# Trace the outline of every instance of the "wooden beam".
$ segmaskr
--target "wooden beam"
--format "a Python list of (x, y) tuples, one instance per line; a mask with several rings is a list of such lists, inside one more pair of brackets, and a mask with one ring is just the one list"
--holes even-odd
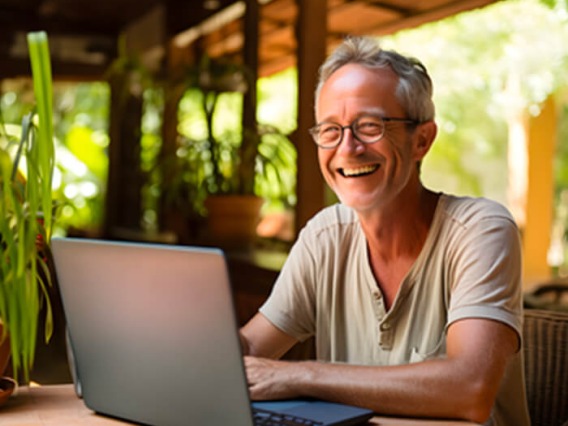
[(42, 30), (47, 32), (51, 38), (54, 34), (74, 36), (97, 36), (101, 37), (108, 36), (116, 36), (120, 30), (116, 25), (112, 25), (107, 21), (94, 20), (85, 15), (85, 19), (77, 20), (66, 19), (58, 15), (50, 17), (41, 16), (37, 13), (31, 13), (15, 9), (9, 9), (3, 6), (0, 15), (0, 31), (5, 34), (12, 34), (15, 32), (21, 32), (23, 33)]
[[(249, 73), (249, 86), (243, 97), (243, 105), (242, 122), (243, 132), (242, 134), (243, 142), (239, 151), (239, 156), (243, 164), (255, 164), (256, 150), (246, 149), (245, 138), (246, 133), (252, 130), (257, 131), (257, 90), (258, 70), (259, 22), (259, 6), (257, 0), (246, 0), (246, 9), (243, 29), (244, 35), (243, 58), (244, 63)], [(246, 185), (244, 188), (245, 192), (254, 191), (254, 178), (255, 170), (239, 167), (239, 177), (241, 185)]]
[(482, 7), (497, 2), (494, 0), (479, 0), (461, 1), (457, 0), (438, 7), (422, 11), (406, 17), (396, 19), (389, 23), (367, 31), (367, 35), (385, 35), (394, 33), (401, 30), (419, 26), (425, 23), (437, 21), (450, 16), (466, 11)]
[(308, 130), (314, 123), (315, 86), (317, 82), (318, 70), (326, 55), (327, 11), (327, 0), (296, 0), (299, 9), (297, 25), (298, 89), (298, 126), (293, 138), (297, 151), (297, 202), (295, 214), (295, 222), (296, 234), (312, 216), (324, 206), (324, 182), (319, 169), (317, 155), (317, 147), (310, 138)]
[[(408, 17), (412, 15), (416, 12), (417, 8), (412, 8), (402, 7), (388, 2), (382, 1), (364, 1), (361, 3), (364, 3), (375, 8), (395, 13), (399, 15)], [(356, 2), (354, 1), (348, 1), (341, 6), (344, 6)]]

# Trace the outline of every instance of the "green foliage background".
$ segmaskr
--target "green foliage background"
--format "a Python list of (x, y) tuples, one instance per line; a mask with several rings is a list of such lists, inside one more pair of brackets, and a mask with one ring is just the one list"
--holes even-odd
[[(516, 108), (520, 107), (535, 115), (539, 113), (541, 103), (566, 85), (566, 68), (568, 64), (568, 49), (563, 40), (568, 39), (568, 19), (565, 5), (551, 8), (535, 0), (509, 0), (478, 10), (463, 14), (385, 38), (383, 47), (395, 49), (416, 57), (425, 63), (433, 77), (439, 134), (431, 152), (424, 163), (423, 176), (426, 183), (440, 190), (493, 198), (507, 204), (507, 115)], [(518, 91), (512, 95), (509, 87), (518, 81)]]

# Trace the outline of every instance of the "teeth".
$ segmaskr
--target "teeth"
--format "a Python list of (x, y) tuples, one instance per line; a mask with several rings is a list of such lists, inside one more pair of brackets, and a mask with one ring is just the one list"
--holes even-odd
[(365, 166), (357, 168), (348, 169), (344, 168), (342, 171), (344, 176), (349, 177), (368, 174), (373, 172), (379, 167), (376, 165), (368, 165), (370, 166)]

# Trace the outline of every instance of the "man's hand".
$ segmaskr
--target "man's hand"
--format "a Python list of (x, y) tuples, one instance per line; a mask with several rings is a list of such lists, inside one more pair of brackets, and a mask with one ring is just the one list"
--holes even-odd
[(244, 360), (250, 395), (252, 400), (286, 399), (300, 396), (296, 389), (301, 382), (302, 376), (301, 369), (299, 363), (273, 360), (265, 358), (261, 358), (250, 356), (245, 356)]

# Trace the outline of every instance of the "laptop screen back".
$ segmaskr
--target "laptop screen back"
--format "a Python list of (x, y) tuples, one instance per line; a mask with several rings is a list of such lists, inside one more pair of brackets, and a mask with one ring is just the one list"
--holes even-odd
[(196, 424), (250, 426), (252, 421), (226, 264), (221, 250), (211, 249), (112, 242), (95, 240), (62, 238), (52, 240), (52, 249), (78, 375), (85, 404), (96, 412), (145, 424), (166, 425), (181, 425)]

